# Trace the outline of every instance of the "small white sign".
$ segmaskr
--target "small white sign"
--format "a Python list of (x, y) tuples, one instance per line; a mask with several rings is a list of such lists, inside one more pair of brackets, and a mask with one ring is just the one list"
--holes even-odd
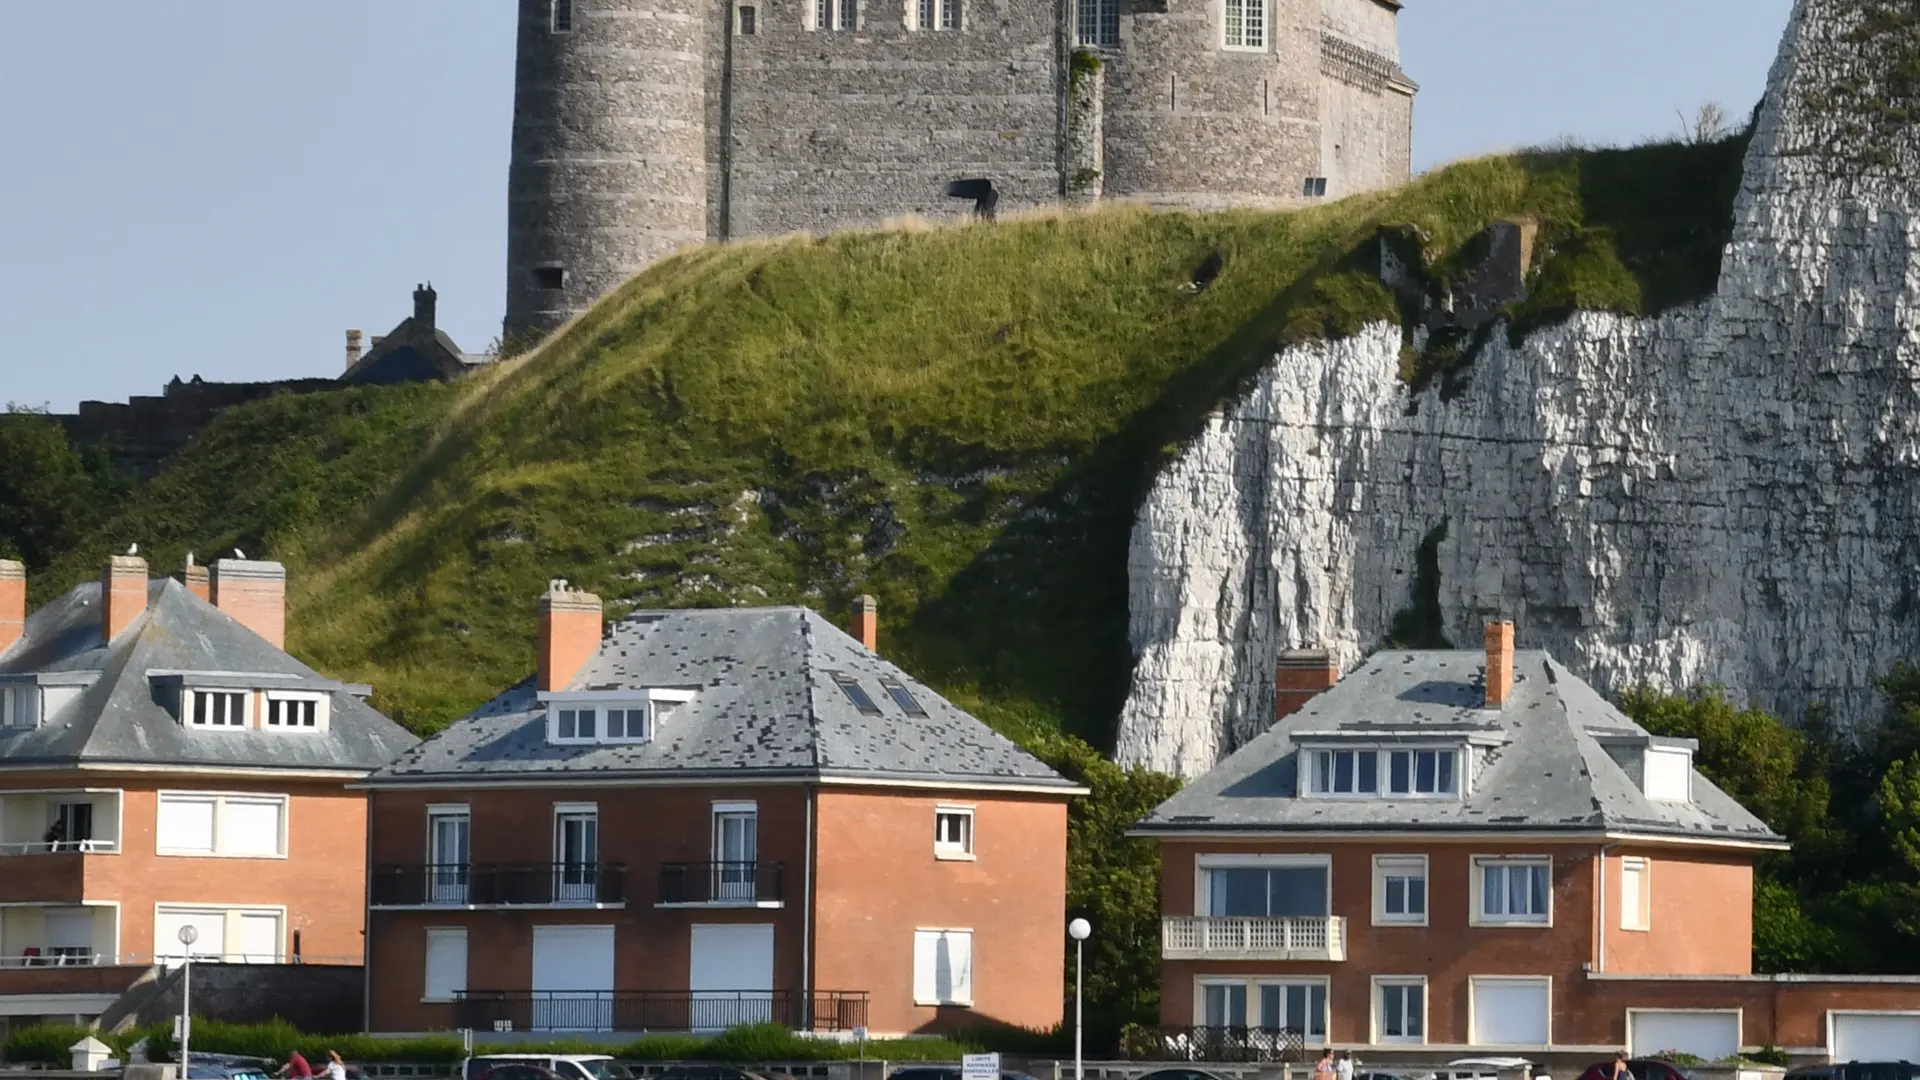
[(996, 1053), (963, 1055), (962, 1080), (999, 1080), (1000, 1068), (1000, 1055)]
[(868, 1037), (868, 1028), (863, 1025), (853, 1029), (853, 1035), (856, 1041), (863, 1042), (867, 1041)]

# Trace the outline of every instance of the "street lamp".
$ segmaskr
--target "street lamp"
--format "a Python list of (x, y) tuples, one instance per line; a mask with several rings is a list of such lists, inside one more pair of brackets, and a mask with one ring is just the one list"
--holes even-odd
[(189, 1080), (190, 1075), (189, 1060), (190, 1034), (190, 984), (191, 948), (198, 938), (197, 928), (190, 923), (179, 927), (177, 938), (185, 948), (183, 961), (182, 984), (182, 1007), (180, 1037), (180, 1080)]
[(1074, 1080), (1083, 1080), (1083, 973), (1084, 943), (1091, 933), (1090, 923), (1084, 918), (1074, 918), (1068, 925), (1068, 934), (1076, 943), (1075, 1017), (1074, 1034)]

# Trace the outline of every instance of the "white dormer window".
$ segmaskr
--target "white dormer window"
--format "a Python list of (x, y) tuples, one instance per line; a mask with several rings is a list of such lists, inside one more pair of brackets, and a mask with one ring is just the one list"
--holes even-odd
[(32, 728), (37, 726), (40, 691), (37, 686), (22, 686), (0, 687), (0, 728)]
[(553, 739), (557, 742), (598, 742), (597, 710), (592, 708), (570, 707), (554, 710)]
[(629, 705), (623, 708), (611, 708), (606, 711), (606, 727), (605, 740), (611, 742), (641, 742), (651, 738), (651, 729), (648, 719), (648, 708), (643, 705)]
[[(689, 692), (653, 691), (638, 699), (614, 697), (603, 693), (555, 695), (548, 703), (549, 741), (556, 744), (575, 745), (634, 744), (651, 741), (654, 721), (667, 715), (673, 707), (692, 696)], [(660, 700), (662, 694), (673, 694), (670, 700)]]
[(1461, 788), (1460, 750), (1455, 747), (1382, 748), (1378, 747), (1330, 748), (1309, 747), (1301, 749), (1301, 766), (1305, 781), (1303, 791), (1314, 796), (1397, 798), (1457, 798)]
[(1648, 746), (1644, 751), (1643, 774), (1643, 790), (1649, 799), (1658, 801), (1691, 802), (1691, 752), (1681, 747)]
[(326, 694), (269, 691), (265, 693), (266, 703), (265, 726), (268, 730), (319, 733), (328, 731), (330, 716), (330, 698)]
[(252, 695), (242, 690), (218, 690), (196, 689), (185, 691), (182, 712), (184, 722), (191, 728), (218, 730), (240, 730), (250, 727), (250, 700)]

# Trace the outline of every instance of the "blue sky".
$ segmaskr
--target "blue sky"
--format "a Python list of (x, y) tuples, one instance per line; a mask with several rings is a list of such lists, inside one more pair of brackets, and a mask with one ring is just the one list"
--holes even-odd
[[(512, 87), (512, 0), (328, 0), (324, 3), (106, 1), (9, 5), (0, 59), (0, 323), (7, 337), (0, 367), (0, 401), (71, 410), (78, 401), (157, 393), (172, 375), (238, 380), (336, 374), (347, 326), (381, 334), (409, 313), (412, 284), (431, 278), (440, 292), (440, 324), (474, 352), (497, 336), (504, 291), (504, 193)], [(1402, 62), (1423, 88), (1416, 117), (1417, 167), (1570, 137), (1589, 143), (1629, 143), (1676, 132), (1680, 114), (1717, 100), (1742, 119), (1758, 98), (1790, 6), (1789, 0), (1406, 0)]]

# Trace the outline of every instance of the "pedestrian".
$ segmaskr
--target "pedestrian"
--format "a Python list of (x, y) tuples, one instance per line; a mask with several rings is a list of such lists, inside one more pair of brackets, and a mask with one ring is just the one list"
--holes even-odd
[(336, 1050), (328, 1049), (328, 1063), (325, 1068), (327, 1080), (347, 1080), (347, 1072), (343, 1060)]
[(289, 1080), (313, 1080), (314, 1074), (308, 1061), (297, 1049), (290, 1053), (287, 1063), (277, 1072), (275, 1076)]
[(1324, 1049), (1314, 1069), (1313, 1080), (1337, 1080), (1336, 1069), (1334, 1062), (1334, 1052), (1331, 1047)]
[(1633, 1080), (1627, 1064), (1627, 1055), (1625, 1051), (1617, 1051), (1614, 1058), (1609, 1080)]
[(1343, 1049), (1339, 1052), (1336, 1064), (1336, 1072), (1337, 1080), (1353, 1080), (1354, 1074), (1354, 1062), (1350, 1050)]

